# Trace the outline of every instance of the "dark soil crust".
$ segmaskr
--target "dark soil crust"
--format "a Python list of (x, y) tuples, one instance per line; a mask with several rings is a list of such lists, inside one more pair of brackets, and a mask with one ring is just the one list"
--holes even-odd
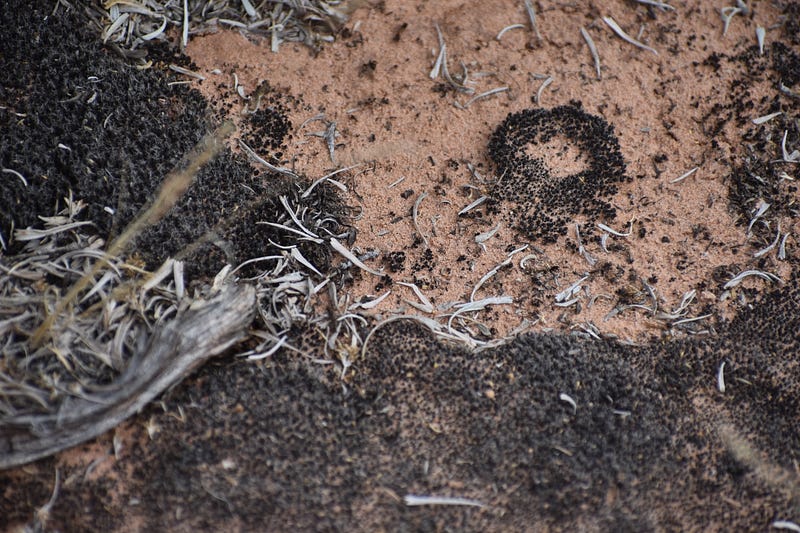
[[(132, 445), (112, 468), (117, 474), (97, 481), (80, 481), (86, 465), (67, 467), (60, 475), (78, 480), (63, 486), (51, 514), (52, 525), (64, 530), (124, 529), (134, 517), (147, 529), (205, 530), (232, 523), (245, 530), (493, 530), (598, 528), (607, 531), (684, 530), (704, 526), (745, 531), (798, 512), (796, 466), (800, 448), (798, 385), (798, 362), (784, 356), (798, 351), (800, 291), (795, 278), (791, 289), (766, 294), (755, 309), (736, 318), (715, 341), (680, 342), (637, 348), (554, 335), (528, 335), (498, 349), (476, 355), (438, 344), (424, 328), (403, 320), (383, 327), (373, 338), (357, 375), (345, 392), (336, 374), (283, 355), (266, 364), (214, 363), (139, 417), (160, 428), (154, 441)], [(26, 520), (49, 499), (55, 460), (39, 462), (32, 473), (3, 473), (5, 525)], [(722, 443), (717, 430), (729, 423), (763, 452), (762, 459), (781, 469), (783, 478), (764, 480)], [(408, 508), (400, 499), (407, 494), (455, 494), (482, 500), (489, 508)], [(725, 361), (726, 394), (717, 392), (716, 370)], [(576, 408), (558, 396), (563, 393), (574, 400)], [(110, 479), (126, 480), (109, 488)]]
[[(0, 67), (4, 81), (0, 86), (0, 165), (23, 175), (28, 183), (5, 173), (0, 181), (0, 231), (12, 254), (22, 246), (11, 241), (11, 229), (40, 226), (39, 216), (52, 216), (70, 193), (89, 204), (80, 217), (95, 223), (98, 234), (108, 239), (118, 235), (154, 197), (166, 174), (182, 163), (182, 159), (220, 119), (196, 90), (188, 88), (165, 68), (169, 63), (187, 64), (187, 57), (160, 48), (158, 67), (140, 71), (101, 44), (83, 16), (63, 9), (55, 16), (47, 17), (52, 8), (21, 3), (18, 9), (2, 9), (0, 22), (10, 30), (0, 37)], [(298, 196), (310, 183), (292, 183), (279, 175), (254, 170), (243, 155), (226, 150), (200, 171), (193, 186), (163, 220), (143, 232), (133, 247), (149, 270), (193, 244), (187, 260), (188, 276), (213, 275), (225, 265), (277, 252), (268, 242), (288, 244), (291, 234), (266, 226), (256, 226), (258, 221), (275, 220), (283, 209), (278, 196)], [(278, 156), (291, 127), (275, 100), (273, 108), (254, 114), (242, 126), (244, 137)], [(340, 216), (341, 203), (327, 186), (320, 186), (300, 205)], [(312, 249), (307, 257), (326, 269), (329, 259), (324, 252)]]
[[(781, 288), (753, 298), (731, 322), (721, 322), (714, 337), (659, 342), (639, 347), (554, 334), (530, 334), (495, 349), (476, 354), (437, 342), (426, 329), (411, 321), (391, 322), (373, 335), (355, 373), (342, 382), (339, 371), (282, 351), (260, 364), (224, 360), (208, 365), (130, 422), (120, 461), (111, 455), (115, 437), (108, 435), (93, 444), (107, 451), (105, 475), (93, 477), (90, 465), (48, 459), (0, 475), (0, 530), (30, 522), (52, 497), (54, 469), (60, 468), (60, 490), (48, 512), (36, 519), (57, 530), (352, 530), (433, 531), (586, 530), (633, 531), (698, 529), (763, 530), (775, 519), (800, 519), (800, 362), (800, 280), (796, 272)], [(35, 224), (70, 190), (91, 204), (86, 216), (98, 222), (101, 235), (112, 234), (133, 218), (166, 174), (216, 121), (199, 95), (178, 85), (169, 87), (161, 70), (138, 72), (102, 48), (79, 15), (46, 16), (50, 9), (19, 4), (16, 9), (0, 9), (0, 131), (0, 163), (27, 176), (28, 187), (5, 173), (0, 185), (2, 231)], [(269, 191), (243, 157), (227, 152), (205, 169), (177, 210), (142, 237), (135, 247), (152, 266), (212, 230), (233, 243), (227, 255), (211, 244), (195, 255), (197, 273), (211, 274), (222, 264), (269, 253), (264, 243), (288, 236), (252, 231), (257, 220), (276, 220), (282, 210), (275, 193), (295, 194), (300, 188), (289, 182)], [(757, 194), (777, 205), (776, 213), (793, 216), (789, 184), (780, 184), (769, 160), (754, 158), (745, 164), (766, 168), (757, 184), (743, 168), (733, 172), (731, 202), (745, 218), (753, 207), (741, 205)], [(286, 122), (279, 115), (257, 117), (251, 137), (279, 158)], [(487, 507), (407, 507), (402, 498), (409, 494), (455, 496), (477, 499)], [(776, 47), (773, 66), (788, 79), (798, 66), (795, 52)], [(311, 200), (320, 208), (340, 213), (341, 203), (327, 187)], [(757, 450), (753, 459), (736, 446), (725, 428), (732, 427)], [(312, 331), (295, 333), (301, 348), (313, 351), (319, 342)], [(325, 250), (307, 254), (326, 269)], [(718, 373), (724, 362), (725, 393), (719, 392)]]

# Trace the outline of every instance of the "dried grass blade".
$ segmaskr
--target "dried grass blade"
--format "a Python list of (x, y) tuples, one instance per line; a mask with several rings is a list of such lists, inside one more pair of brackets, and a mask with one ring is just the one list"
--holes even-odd
[(390, 295), (392, 291), (388, 290), (387, 292), (382, 295), (367, 302), (360, 303), (356, 303), (350, 306), (349, 306), (348, 310), (363, 309), (367, 310), (372, 309), (376, 307)]
[(1, 169), (2, 173), (12, 174), (13, 175), (20, 179), (25, 187), (28, 187), (28, 183), (25, 177), (20, 173), (12, 169), (4, 168)]
[(329, 241), (333, 249), (352, 263), (359, 268), (369, 273), (379, 277), (383, 277), (382, 273), (370, 268), (362, 262), (335, 238), (331, 237)]
[(454, 497), (426, 496), (407, 495), (404, 498), (404, 503), (408, 506), (439, 505), (469, 506), (485, 508), (487, 505), (477, 500)]
[(149, 41), (158, 37), (163, 34), (163, 33), (166, 28), (168, 22), (167, 17), (162, 15), (162, 24), (155, 30), (149, 33), (145, 34), (140, 37), (143, 41)]
[(659, 53), (654, 49), (642, 43), (631, 37), (615, 22), (613, 18), (609, 17), (603, 17), (603, 21), (621, 38), (630, 44), (645, 50), (652, 51), (656, 56)]
[(602, 79), (600, 58), (595, 44), (591, 36), (585, 28), (581, 25), (580, 30), (582, 35), (587, 43), (594, 62), (598, 80)]
[(500, 305), (513, 303), (513, 298), (509, 296), (503, 296), (499, 297), (492, 297), (457, 305), (458, 309), (451, 315), (448, 321), (448, 330), (452, 331), (452, 323), (455, 318), (460, 315), (468, 312), (479, 311), (491, 305)]
[(781, 280), (777, 275), (767, 272), (756, 270), (747, 270), (737, 275), (724, 285), (723, 289), (729, 289), (738, 285), (747, 277), (752, 276), (756, 276), (771, 282), (780, 282)]
[(508, 91), (511, 89), (505, 85), (501, 87), (495, 88), (484, 92), (474, 96), (461, 106), (466, 109), (474, 102), (487, 97), (504, 92)]
[(286, 168), (276, 166), (268, 162), (256, 154), (256, 152), (246, 144), (243, 140), (239, 139), (239, 145), (251, 159), (263, 165), (273, 172), (279, 173), (294, 179), (300, 179), (297, 174)]
[(426, 248), (429, 248), (429, 244), (427, 238), (422, 232), (419, 226), (418, 221), (418, 210), (421, 203), (427, 196), (427, 192), (422, 192), (419, 196), (415, 202), (412, 209), (412, 221), (415, 229), (422, 239), (424, 243)]
[(784, 113), (780, 111), (773, 113), (758, 117), (752, 120), (752, 123), (756, 125), (761, 125)]
[(524, 0), (525, 8), (529, 18), (532, 30), (536, 36), (537, 39), (541, 40), (542, 37), (538, 28), (537, 20), (535, 11), (532, 4), (531, 4), (530, 0)]
[(674, 179), (669, 182), (672, 184), (677, 183), (687, 178), (696, 172), (699, 168), (700, 167), (694, 167), (694, 168), (688, 171), (677, 178)]
[(184, 50), (188, 44), (189, 26), (189, 21), (188, 0), (183, 0), (183, 14), (182, 37), (181, 42), (182, 46), (181, 49)]
[(179, 66), (174, 64), (169, 65), (170, 70), (202, 81), (206, 79), (205, 76), (199, 73)]
[(456, 214), (459, 216), (465, 214), (486, 201), (489, 198), (486, 196), (482, 196), (469, 204)]
[(433, 313), (435, 309), (431, 301), (422, 292), (417, 285), (413, 283), (401, 282), (396, 282), (400, 285), (408, 287), (412, 289), (417, 297), (422, 303), (421, 306), (415, 303), (406, 300), (406, 302), (421, 311), (428, 313)]
[(636, 0), (638, 3), (652, 6), (660, 8), (664, 10), (675, 10), (674, 6), (655, 0)]
[(508, 31), (515, 29), (525, 28), (525, 24), (513, 24), (503, 28), (497, 35), (495, 40), (500, 41), (503, 35)]

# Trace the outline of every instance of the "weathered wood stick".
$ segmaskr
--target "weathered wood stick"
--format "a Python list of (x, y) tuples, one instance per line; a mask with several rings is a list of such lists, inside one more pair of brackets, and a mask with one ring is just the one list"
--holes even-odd
[(91, 439), (114, 427), (138, 411), (169, 387), (179, 382), (211, 357), (222, 352), (242, 339), (256, 312), (256, 291), (251, 285), (226, 284), (212, 299), (194, 301), (187, 310), (153, 333), (144, 352), (133, 357), (120, 377), (104, 391), (86, 398), (70, 399), (63, 402), (57, 413), (14, 417), (0, 420), (0, 469), (18, 466), (56, 453)]

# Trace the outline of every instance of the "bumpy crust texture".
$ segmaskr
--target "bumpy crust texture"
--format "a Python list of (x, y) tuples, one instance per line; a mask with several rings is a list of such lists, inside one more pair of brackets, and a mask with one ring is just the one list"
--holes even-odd
[[(626, 179), (626, 167), (613, 127), (602, 118), (582, 111), (579, 103), (548, 109), (531, 109), (509, 115), (492, 135), (489, 144), (489, 154), (495, 164), (498, 178), (493, 190), (495, 200), (507, 200), (518, 204), (511, 214), (517, 229), (533, 240), (541, 239), (545, 243), (554, 242), (567, 232), (568, 225), (578, 215), (584, 215), (584, 221), (591, 225), (596, 221), (609, 221), (615, 217), (615, 209), (607, 200), (617, 192), (617, 184)], [(525, 152), (528, 146), (535, 148), (561, 139), (573, 144), (586, 162), (585, 169), (562, 177), (555, 177), (547, 161)]]

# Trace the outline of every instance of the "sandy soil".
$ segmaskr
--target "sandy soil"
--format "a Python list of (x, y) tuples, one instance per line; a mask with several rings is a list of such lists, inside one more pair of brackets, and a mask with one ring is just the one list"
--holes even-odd
[[(657, 310), (674, 311), (689, 290), (698, 295), (682, 318), (708, 317), (688, 324), (693, 332), (706, 332), (720, 316), (729, 316), (741, 305), (713, 281), (713, 271), (734, 262), (747, 269), (757, 262), (747, 256), (767, 245), (743, 233), (725, 200), (733, 165), (744, 156), (740, 122), (729, 123), (711, 139), (709, 109), (715, 103), (733, 104), (734, 96), (724, 93), (742, 72), (703, 63), (715, 54), (738, 54), (756, 45), (755, 27), (777, 25), (780, 11), (764, 3), (749, 17), (736, 17), (724, 38), (718, 7), (707, 3), (668, 12), (623, 3), (575, 9), (542, 5), (538, 40), (528, 28), (515, 28), (496, 39), (502, 28), (527, 21), (521, 4), (504, 2), (468, 7), (458, 1), (419, 5), (387, 2), (375, 8), (356, 10), (338, 42), (314, 54), (300, 45), (283, 46), (280, 54), (266, 54), (263, 45), (231, 31), (192, 40), (187, 52), (207, 80), (196, 85), (211, 101), (232, 102), (234, 114), (248, 104), (236, 95), (233, 75), (248, 96), (264, 81), (302, 101), (289, 112), (295, 133), (282, 162), (314, 179), (351, 165), (356, 167), (335, 177), (350, 186), (349, 201), (359, 206), (357, 248), (379, 253), (378, 264), (396, 281), (416, 284), (436, 308), (432, 315), (443, 317), (454, 303), (469, 301), (476, 282), (508, 258), (509, 251), (529, 245), (476, 292), (473, 299), (511, 294), (515, 302), (479, 316), (492, 338), (501, 338), (513, 331), (584, 330), (636, 342), (685, 331), (641, 308), (617, 309), (632, 302), (653, 309), (647, 285), (654, 291)], [(490, 194), (496, 171), (487, 149), (488, 136), (508, 114), (531, 108), (550, 108), (579, 101), (587, 112), (604, 117), (615, 127), (630, 178), (610, 200), (617, 210), (616, 220), (597, 220), (631, 236), (610, 236), (608, 252), (596, 241), (600, 231), (577, 216), (585, 252), (597, 262), (591, 265), (578, 251), (574, 224), (557, 243), (543, 245), (514, 230), (510, 202), (501, 203), (497, 216), (480, 207), (461, 217), (457, 214), (477, 197)], [(421, 303), (411, 288), (364, 276), (351, 288), (351, 300), (358, 303), (392, 292), (369, 312), (380, 319), (417, 312), (408, 302)], [(556, 179), (580, 169), (581, 151), (565, 139), (536, 148)], [(470, 94), (461, 94), (429, 75), (438, 53), (437, 25), (442, 30), (450, 73), (468, 72)], [(774, 91), (774, 82), (766, 77), (750, 81), (747, 97), (752, 104), (739, 118), (751, 120), (771, 112), (761, 102)], [(621, 40), (600, 17), (610, 17), (659, 53), (639, 49)], [(556, 307), (555, 295), (588, 273), (576, 305)], [(601, 76), (599, 80), (581, 26), (588, 31), (600, 52)], [(333, 123), (337, 137), (333, 160), (320, 133)], [(785, 278), (789, 264), (770, 259), (770, 270)], [(502, 86), (509, 90), (469, 103), (471, 97)], [(495, 228), (497, 232), (480, 247), (474, 238)], [(783, 220), (784, 231), (797, 235), (796, 221)], [(682, 181), (674, 181), (696, 167), (696, 172)], [(418, 229), (411, 219), (416, 204)]]

